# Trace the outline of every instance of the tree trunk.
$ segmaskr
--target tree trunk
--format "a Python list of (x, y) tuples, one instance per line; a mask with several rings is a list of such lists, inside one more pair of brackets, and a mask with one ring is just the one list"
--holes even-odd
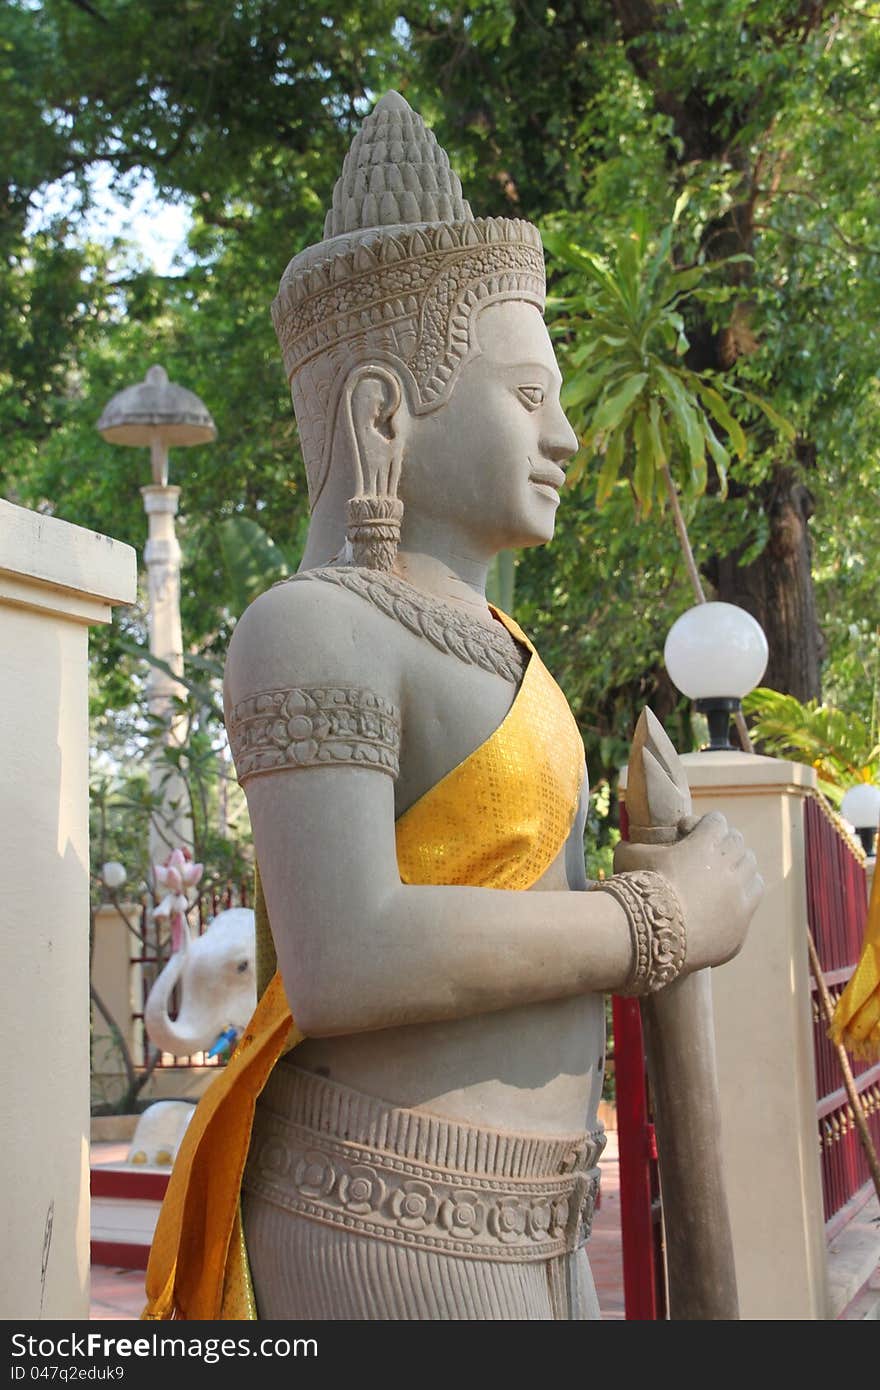
[(812, 496), (791, 467), (779, 465), (766, 489), (765, 508), (770, 524), (770, 538), (763, 552), (752, 563), (740, 566), (738, 553), (712, 560), (706, 570), (716, 588), (718, 599), (741, 606), (753, 615), (765, 631), (769, 648), (769, 661), (763, 684), (804, 701), (821, 698), (820, 666), (824, 649), (817, 618), (811, 571), (811, 542), (807, 523), (812, 512)]
[[(816, 465), (811, 442), (801, 439), (792, 451), (792, 460), (779, 463), (768, 483), (755, 489), (770, 526), (767, 548), (752, 562), (740, 568), (740, 553), (711, 558), (702, 570), (716, 587), (718, 599), (745, 607), (764, 628), (770, 652), (764, 684), (803, 701), (820, 697), (820, 666), (824, 651), (817, 621), (811, 570), (811, 546), (807, 523), (814, 507), (798, 468)], [(755, 255), (754, 210), (759, 184), (760, 153), (755, 164), (751, 146), (736, 140), (751, 116), (747, 100), (739, 107), (717, 103), (696, 82), (683, 93), (669, 83), (675, 77), (664, 68), (657, 39), (672, 13), (656, 0), (614, 0), (614, 9), (631, 66), (651, 92), (657, 109), (672, 119), (679, 147), (670, 146), (669, 157), (683, 169), (692, 163), (711, 163), (721, 158), (741, 174), (734, 203), (718, 221), (707, 226), (703, 249), (710, 258), (722, 258), (741, 252)], [(727, 369), (737, 356), (750, 353), (760, 345), (751, 327), (754, 309), (748, 293), (753, 271), (751, 262), (738, 262), (726, 268), (729, 281), (741, 288), (742, 295), (733, 305), (727, 327), (717, 334), (706, 321), (690, 328), (689, 367)], [(815, 2), (806, 13), (799, 7), (788, 16), (789, 27), (801, 36), (821, 23), (828, 6)], [(684, 27), (688, 22), (683, 9), (677, 20)], [(731, 480), (731, 494), (738, 488), (735, 472)]]

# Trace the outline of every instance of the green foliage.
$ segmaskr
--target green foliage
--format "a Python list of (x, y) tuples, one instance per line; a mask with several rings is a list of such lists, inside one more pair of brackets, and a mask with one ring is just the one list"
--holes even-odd
[[(721, 504), (709, 449), (707, 493), (689, 527), (699, 554), (759, 557), (772, 531), (771, 473), (783, 456), (813, 495), (814, 579), (826, 646), (825, 692), (836, 705), (870, 721), (878, 643), (876, 556), (880, 551), (878, 396), (880, 253), (876, 214), (880, 140), (880, 32), (874, 0), (834, 7), (763, 0), (688, 0), (686, 7), (561, 0), (546, 11), (506, 0), (451, 4), (414, 0), (401, 20), (395, 6), (256, 0), (235, 7), (213, 0), (165, 4), (11, 0), (0, 12), (0, 473), (4, 495), (141, 546), (145, 532), (139, 487), (148, 480), (147, 457), (102, 443), (93, 426), (107, 399), (157, 360), (205, 400), (219, 425), (216, 445), (172, 452), (172, 480), (181, 484), (185, 646), (219, 661), (251, 581), (231, 580), (223, 524), (238, 517), (256, 523), (295, 561), (307, 508), (296, 435), (267, 307), (288, 257), (317, 237), (342, 157), (360, 117), (383, 88), (398, 86), (436, 128), (478, 213), (558, 219), (550, 230), (610, 267), (640, 208), (647, 227), (660, 227), (685, 192), (674, 255), (681, 267), (748, 254), (706, 282), (729, 297), (688, 298), (681, 312), (690, 349), (671, 366), (720, 373), (720, 344), (736, 357), (729, 383), (761, 397), (798, 429), (798, 457), (780, 449), (777, 429), (744, 395), (733, 413), (750, 440), (746, 459), (702, 400), (700, 405), (733, 463), (727, 502)], [(593, 777), (614, 776), (639, 705), (650, 699), (683, 747), (691, 746), (688, 720), (664, 680), (660, 656), (667, 627), (689, 601), (671, 528), (633, 524), (628, 488), (619, 485), (599, 513), (581, 488), (566, 496), (553, 547), (523, 553), (516, 563), (516, 610), (569, 694), (585, 734)], [(187, 254), (172, 276), (155, 275), (122, 240), (98, 247), (83, 228), (96, 170), (124, 196), (144, 174), (194, 216)], [(120, 641), (145, 645), (143, 610), (136, 607), (92, 634), (93, 701), (104, 746), (115, 736), (138, 758), (132, 702), (142, 696), (142, 667)], [(65, 189), (64, 213), (28, 227), (46, 188)], [(688, 486), (690, 450), (676, 446), (673, 465)], [(632, 477), (638, 454), (633, 430), (621, 473)], [(551, 290), (567, 292), (553, 257)]]
[(237, 617), (266, 588), (295, 572), (298, 561), (284, 552), (257, 522), (244, 516), (230, 517), (218, 527), (218, 537), (229, 584), (228, 592), (230, 609)]
[(859, 782), (880, 782), (880, 745), (876, 723), (872, 729), (854, 713), (812, 701), (804, 704), (791, 697), (760, 686), (743, 701), (744, 712), (749, 716), (752, 734), (766, 752), (810, 764), (817, 772), (819, 789), (838, 807), (845, 791)]
[(734, 396), (759, 406), (777, 429), (792, 440), (794, 432), (769, 403), (722, 380), (717, 372), (691, 370), (684, 361), (690, 346), (684, 318), (690, 299), (706, 305), (725, 302), (731, 295), (728, 286), (711, 283), (714, 271), (749, 259), (741, 255), (679, 268), (673, 261), (673, 240), (677, 218), (653, 239), (643, 216), (634, 229), (618, 238), (611, 262), (552, 230), (543, 234), (548, 248), (565, 272), (552, 320), (565, 380), (563, 403), (580, 436), (582, 447), (568, 478), (577, 484), (596, 455), (600, 459), (595, 504), (603, 506), (620, 478), (627, 477), (640, 513), (647, 517), (657, 496), (662, 497), (666, 469), (690, 502), (705, 492), (708, 478), (707, 455), (712, 459), (720, 495), (725, 498), (732, 451), (740, 459), (746, 458), (746, 434), (734, 414)]

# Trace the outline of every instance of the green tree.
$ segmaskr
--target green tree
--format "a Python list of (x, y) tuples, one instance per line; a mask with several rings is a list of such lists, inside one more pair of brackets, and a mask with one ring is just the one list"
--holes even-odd
[[(750, 255), (729, 265), (727, 300), (701, 305), (687, 321), (690, 370), (737, 371), (737, 384), (766, 399), (798, 428), (793, 449), (747, 410), (750, 458), (732, 467), (727, 503), (710, 487), (690, 530), (708, 582), (762, 619), (771, 642), (770, 682), (806, 700), (817, 695), (824, 640), (826, 690), (837, 705), (865, 712), (878, 622), (872, 558), (880, 545), (877, 481), (877, 330), (880, 288), (875, 214), (880, 145), (880, 33), (875, 0), (839, 5), (781, 0), (698, 0), (676, 8), (649, 0), (563, 0), (548, 10), (522, 0), (360, 6), (255, 0), (233, 8), (214, 0), (155, 6), (108, 0), (82, 7), (65, 0), (11, 0), (0, 15), (0, 308), (5, 316), (0, 381), (0, 467), (5, 495), (140, 544), (143, 534), (137, 457), (98, 441), (93, 422), (107, 398), (157, 359), (207, 401), (220, 427), (216, 446), (172, 455), (172, 472), (183, 487), (184, 621), (188, 644), (219, 657), (235, 613), (217, 528), (234, 515), (252, 519), (295, 556), (307, 505), (295, 434), (266, 306), (288, 257), (321, 234), (321, 219), (352, 131), (376, 92), (397, 85), (436, 126), (481, 213), (560, 219), (568, 239), (593, 254), (607, 257), (638, 206), (656, 228), (684, 190), (690, 195), (678, 248), (682, 262)], [(599, 513), (579, 494), (561, 510), (555, 547), (519, 557), (516, 607), (567, 684), (597, 769), (611, 771), (644, 698), (671, 717), (678, 708), (658, 661), (666, 629), (685, 603), (675, 541), (655, 526), (633, 526), (628, 499), (614, 495)], [(156, 276), (122, 245), (91, 247), (82, 229), (95, 169), (110, 170), (118, 192), (147, 173), (165, 198), (185, 201), (194, 216), (188, 258), (173, 277)], [(94, 640), (103, 697), (122, 707), (136, 690), (114, 632), (143, 636), (137, 611)], [(70, 193), (64, 216), (28, 226), (44, 190), (59, 183)]]
[(880, 778), (880, 741), (876, 719), (870, 725), (853, 713), (813, 701), (803, 704), (792, 697), (760, 686), (746, 698), (743, 705), (751, 720), (752, 731), (767, 753), (808, 763), (816, 770), (819, 788), (837, 808), (848, 788), (863, 782), (877, 782)]
[[(691, 195), (683, 230), (691, 259), (747, 254), (751, 260), (730, 264), (730, 299), (690, 319), (688, 366), (723, 371), (736, 362), (740, 383), (768, 400), (797, 427), (797, 442), (780, 449), (776, 431), (749, 414), (752, 461), (730, 477), (730, 506), (704, 508), (700, 529), (705, 574), (721, 598), (742, 604), (760, 618), (771, 643), (769, 683), (807, 698), (817, 695), (823, 650), (832, 658), (825, 674), (845, 701), (864, 701), (865, 689), (847, 655), (854, 612), (847, 601), (863, 584), (866, 557), (879, 539), (877, 509), (865, 505), (865, 483), (876, 492), (877, 449), (867, 436), (877, 415), (876, 352), (878, 285), (875, 222), (880, 53), (878, 6), (698, 0), (685, 6), (626, 0), (607, 6), (557, 5), (541, 22), (533, 8), (488, 1), (427, 17), (413, 36), (421, 58), (444, 97), (441, 125), (450, 145), (459, 137), (495, 195), (491, 210), (538, 217), (563, 211), (569, 239), (597, 254), (607, 254), (638, 206), (657, 227), (684, 190)], [(570, 640), (598, 604), (589, 580), (552, 586), (543, 557), (533, 553), (519, 562), (516, 590), (547, 635), (564, 628)], [(663, 559), (659, 576), (646, 527), (633, 546), (615, 532), (619, 520), (612, 508), (590, 532), (589, 544), (627, 557), (638, 574), (648, 565), (661, 588), (677, 582)], [(651, 645), (641, 631), (642, 615), (658, 620), (658, 604), (627, 612), (630, 587), (618, 566), (619, 604), (602, 595), (609, 622), (596, 647), (617, 647), (612, 625), (626, 621), (640, 655)], [(624, 663), (618, 667), (625, 704), (645, 680)], [(876, 603), (868, 598), (864, 642), (876, 628)], [(617, 722), (608, 704), (594, 712), (600, 727)], [(647, 682), (669, 704), (661, 676)], [(562, 513), (559, 538), (573, 543)]]
[(683, 361), (689, 349), (684, 314), (689, 302), (722, 302), (728, 295), (710, 284), (711, 272), (725, 269), (726, 262), (677, 267), (672, 260), (674, 220), (653, 243), (643, 218), (635, 229), (619, 239), (612, 264), (560, 236), (545, 233), (546, 244), (566, 270), (569, 293), (555, 301), (561, 315), (553, 320), (554, 331), (562, 335), (563, 403), (580, 434), (581, 449), (569, 473), (569, 482), (578, 483), (594, 458), (600, 463), (595, 495), (597, 508), (605, 504), (619, 480), (627, 479), (639, 514), (648, 517), (656, 500), (669, 504), (696, 602), (706, 601), (679, 496), (692, 508), (707, 489), (709, 459), (721, 498), (726, 497), (731, 456), (717, 429), (740, 460), (747, 456), (746, 434), (735, 416), (735, 397), (756, 404), (781, 432), (792, 439), (793, 430), (765, 401), (708, 371), (696, 372)]

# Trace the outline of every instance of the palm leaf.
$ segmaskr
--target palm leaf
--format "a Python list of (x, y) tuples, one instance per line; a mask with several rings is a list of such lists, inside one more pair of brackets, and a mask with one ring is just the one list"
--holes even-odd
[(634, 401), (641, 392), (648, 378), (646, 373), (639, 373), (629, 378), (620, 388), (604, 396), (593, 418), (587, 438), (595, 439), (615, 429), (621, 422)]
[(291, 566), (285, 554), (256, 521), (242, 516), (235, 516), (221, 523), (217, 530), (221, 554), (227, 574), (229, 606), (237, 617), (263, 591), (279, 580), (287, 577), (291, 572)]
[(643, 512), (647, 516), (652, 509), (656, 470), (656, 462), (648, 416), (644, 409), (639, 409), (635, 415), (633, 430), (636, 458), (633, 474), (633, 487)]
[(615, 432), (610, 441), (601, 467), (597, 484), (596, 501), (597, 507), (601, 507), (608, 499), (619, 476), (625, 452), (626, 440), (627, 435), (625, 430), (620, 429)]
[(739, 458), (744, 458), (747, 451), (747, 441), (743, 430), (728, 408), (721, 395), (711, 387), (703, 383), (698, 383), (696, 389), (701, 399), (718, 424), (726, 431)]

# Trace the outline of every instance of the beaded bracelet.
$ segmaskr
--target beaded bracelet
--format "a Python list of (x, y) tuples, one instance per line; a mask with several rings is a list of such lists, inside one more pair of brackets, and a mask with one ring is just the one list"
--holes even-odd
[(686, 932), (684, 919), (679, 900), (667, 881), (661, 874), (647, 870), (620, 873), (596, 885), (594, 889), (610, 893), (620, 904), (627, 918), (633, 943), (633, 965), (624, 987), (616, 992), (625, 997), (650, 994), (670, 984), (684, 969), (686, 954)]

